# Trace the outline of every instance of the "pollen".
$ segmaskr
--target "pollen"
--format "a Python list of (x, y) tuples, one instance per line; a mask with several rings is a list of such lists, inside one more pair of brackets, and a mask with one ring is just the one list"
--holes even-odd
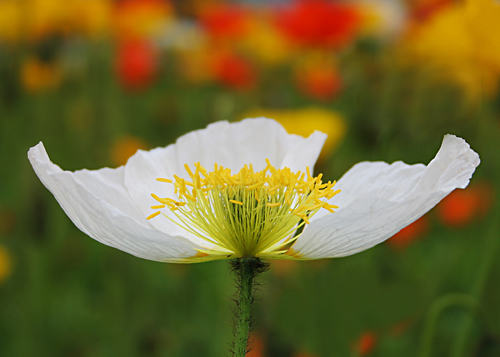
[(152, 209), (158, 209), (165, 208), (165, 205), (163, 204), (161, 205), (159, 205), (151, 206)]
[(147, 217), (147, 220), (149, 220), (161, 214), (161, 211), (157, 211)]
[(266, 159), (267, 166), (261, 171), (254, 171), (253, 165), (246, 165), (236, 174), (232, 174), (230, 169), (215, 164), (211, 173), (199, 163), (194, 164), (194, 169), (184, 165), (189, 181), (174, 174), (173, 179), (157, 178), (158, 181), (173, 185), (174, 196), (162, 198), (155, 194), (150, 195), (161, 204), (150, 207), (159, 210), (147, 217), (148, 220), (157, 217), (164, 210), (162, 215), (184, 229), (205, 241), (210, 248), (198, 250), (199, 254), (212, 256), (233, 258), (244, 257), (282, 258), (300, 235), (300, 228), (309, 223), (311, 219), (321, 208), (333, 213), (337, 207), (329, 202), (340, 190), (334, 190), (335, 182), (323, 182), (321, 174), (316, 177), (312, 177), (308, 167), (305, 172), (299, 171), (295, 173), (288, 168), (277, 169)]
[(160, 182), (171, 183), (172, 183), (172, 180), (171, 180), (164, 178), (157, 178), (156, 180)]

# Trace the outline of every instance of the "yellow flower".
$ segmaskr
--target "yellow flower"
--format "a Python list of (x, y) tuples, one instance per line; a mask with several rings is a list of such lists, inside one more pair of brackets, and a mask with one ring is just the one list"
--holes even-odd
[(0, 245), (0, 284), (1, 284), (6, 281), (6, 280), (9, 276), (11, 274), (12, 268), (12, 263), (10, 255), (7, 249), (4, 247)]
[(91, 36), (95, 36), (105, 32), (109, 26), (109, 22), (111, 14), (111, 0), (2, 0), (0, 3), (0, 39), (4, 39), (10, 41), (17, 41), (23, 36), (38, 39), (44, 36), (52, 34), (56, 32), (65, 32), (69, 30), (78, 31)]
[(68, 11), (67, 0), (28, 0), (26, 4), (22, 7), (24, 23), (28, 26), (28, 34), (37, 38), (39, 38), (55, 32), (68, 29), (70, 24)]
[(291, 110), (265, 109), (255, 109), (246, 113), (244, 117), (264, 117), (273, 118), (281, 124), (286, 129), (288, 133), (300, 135), (306, 137), (310, 135), (317, 130), (325, 133), (328, 135), (320, 155), (319, 160), (324, 160), (336, 149), (344, 137), (347, 129), (347, 123), (341, 114), (321, 107), (307, 107), (307, 108)]
[(288, 61), (293, 51), (289, 43), (277, 29), (271, 24), (272, 19), (267, 19), (265, 16), (259, 17), (254, 16), (249, 23), (249, 30), (248, 32), (241, 42), (241, 46), (258, 60), (267, 65), (278, 65)]
[(19, 39), (22, 33), (21, 9), (19, 5), (18, 1), (10, 0), (4, 0), (0, 2), (0, 39), (8, 41), (15, 41)]
[(160, 0), (136, 1), (125, 1), (118, 3), (114, 20), (116, 33), (119, 38), (135, 38), (150, 37), (158, 35), (165, 29), (167, 24), (173, 20), (172, 15), (172, 8), (170, 3)]
[(112, 13), (112, 4), (111, 0), (72, 0), (70, 1), (66, 0), (65, 6), (68, 6), (69, 19), (73, 28), (82, 33), (91, 37), (98, 37), (105, 34), (109, 31)]
[(500, 2), (493, 0), (468, 0), (451, 6), (435, 15), (430, 22), (425, 24), (415, 34), (414, 38), (410, 40), (408, 52), (416, 60), (423, 62), (427, 65), (433, 67), (439, 75), (452, 80), (461, 85), (471, 99), (478, 99), (482, 96), (496, 94), (498, 81), (500, 77), (500, 43), (498, 35), (500, 31)]
[(26, 89), (33, 92), (47, 90), (59, 86), (61, 79), (61, 71), (56, 63), (49, 63), (43, 62), (34, 57), (26, 59), (21, 69), (21, 81)]

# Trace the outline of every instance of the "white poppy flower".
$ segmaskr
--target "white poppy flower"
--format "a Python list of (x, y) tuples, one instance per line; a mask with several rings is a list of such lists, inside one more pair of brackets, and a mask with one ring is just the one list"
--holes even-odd
[[(316, 259), (346, 256), (365, 250), (385, 240), (420, 217), (456, 188), (465, 188), (480, 161), (478, 156), (463, 139), (450, 135), (445, 135), (441, 148), (429, 165), (408, 165), (404, 163), (364, 162), (356, 164), (336, 183), (322, 183), (321, 176), (311, 177), (308, 170), (313, 167), (327, 135), (317, 131), (307, 138), (289, 134), (274, 120), (260, 118), (244, 120), (238, 123), (218, 122), (180, 137), (175, 144), (149, 151), (138, 151), (125, 165), (115, 169), (64, 171), (51, 162), (41, 142), (29, 150), (28, 157), (41, 182), (51, 191), (66, 213), (78, 228), (95, 240), (142, 258), (159, 261), (187, 263), (227, 258), (256, 257), (275, 259)], [(300, 225), (305, 226), (301, 234), (294, 234)]]

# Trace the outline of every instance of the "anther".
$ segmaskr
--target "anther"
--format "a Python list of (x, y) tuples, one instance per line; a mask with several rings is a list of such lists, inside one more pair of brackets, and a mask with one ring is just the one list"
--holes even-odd
[(151, 206), (151, 209), (160, 209), (165, 208), (165, 204), (161, 204), (163, 205), (159, 205)]
[(160, 211), (156, 211), (156, 212), (152, 214), (147, 217), (147, 220), (149, 220), (157, 216), (161, 213)]

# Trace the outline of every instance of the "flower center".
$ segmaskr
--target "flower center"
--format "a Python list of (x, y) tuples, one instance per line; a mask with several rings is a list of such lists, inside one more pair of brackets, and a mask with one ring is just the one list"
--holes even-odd
[(162, 209), (168, 209), (176, 215), (177, 220), (172, 219), (169, 215), (163, 215), (187, 231), (210, 243), (214, 248), (197, 250), (203, 254), (232, 257), (254, 257), (271, 258), (285, 253), (299, 236), (298, 231), (304, 224), (309, 224), (312, 216), (322, 208), (332, 212), (337, 207), (326, 202), (341, 191), (333, 189), (335, 182), (322, 183), (322, 174), (312, 178), (308, 167), (305, 174), (301, 172), (293, 173), (289, 168), (275, 169), (266, 158), (267, 166), (263, 171), (254, 172), (252, 165), (245, 165), (237, 174), (232, 175), (230, 169), (215, 164), (213, 172), (208, 172), (200, 163), (194, 164), (195, 168), (194, 172), (185, 164), (186, 170), (190, 177), (189, 181), (174, 175), (174, 180), (157, 177), (158, 181), (169, 183), (174, 186), (175, 198), (160, 198), (154, 192), (151, 196), (161, 204), (150, 208), (159, 210), (147, 217), (148, 220), (160, 215)]

